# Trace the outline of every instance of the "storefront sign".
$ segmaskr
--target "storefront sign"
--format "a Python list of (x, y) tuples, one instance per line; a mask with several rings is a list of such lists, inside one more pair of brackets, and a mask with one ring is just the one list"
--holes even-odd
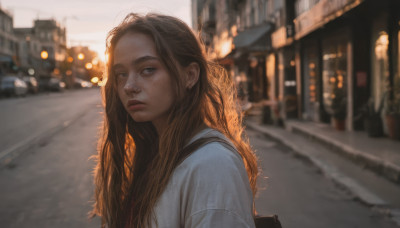
[(359, 5), (363, 0), (322, 0), (315, 4), (313, 8), (297, 17), (294, 21), (296, 34), (294, 39), (299, 39), (304, 36), (320, 27), (330, 21), (340, 16), (344, 13)]

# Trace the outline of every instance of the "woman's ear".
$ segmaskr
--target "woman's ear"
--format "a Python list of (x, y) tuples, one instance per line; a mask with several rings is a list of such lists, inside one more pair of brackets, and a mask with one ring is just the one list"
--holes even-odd
[(191, 89), (197, 82), (199, 78), (200, 72), (200, 68), (198, 63), (194, 62), (192, 62), (185, 68), (185, 72), (186, 80), (185, 86), (187, 89)]

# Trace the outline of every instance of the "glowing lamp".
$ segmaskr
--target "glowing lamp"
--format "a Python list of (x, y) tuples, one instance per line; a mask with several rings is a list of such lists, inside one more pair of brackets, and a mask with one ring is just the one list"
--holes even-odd
[(45, 60), (46, 59), (48, 58), (48, 52), (44, 50), (41, 52), (41, 58)]

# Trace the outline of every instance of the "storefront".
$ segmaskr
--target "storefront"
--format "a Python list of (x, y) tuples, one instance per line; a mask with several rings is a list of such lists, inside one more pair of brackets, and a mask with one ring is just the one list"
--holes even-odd
[(248, 68), (247, 73), (248, 77), (249, 99), (249, 101), (254, 102), (258, 102), (262, 100), (267, 98), (267, 90), (266, 92), (267, 84), (265, 62), (265, 54), (260, 54), (258, 55), (251, 55), (248, 59)]
[[(295, 63), (298, 69), (295, 73), (300, 74), (296, 77), (301, 79), (301, 85), (298, 85), (301, 96), (301, 119), (318, 122), (330, 123), (340, 130), (353, 130), (354, 101), (353, 90), (354, 77), (353, 79), (354, 68), (354, 40), (352, 28), (353, 12), (363, 1), (348, 0), (338, 1), (321, 0), (317, 2), (306, 11), (297, 10), (295, 21), (295, 39), (299, 47), (296, 51), (296, 55), (301, 59)], [(296, 7), (303, 6), (301, 1), (296, 1)], [(346, 17), (342, 16), (346, 13)]]
[[(346, 127), (346, 121), (351, 122), (351, 112), (352, 106), (348, 107), (351, 100), (351, 93), (352, 91), (350, 87), (351, 72), (350, 68), (352, 64), (351, 61), (352, 52), (349, 34), (349, 29), (341, 29), (339, 30), (335, 30), (325, 34), (322, 40), (322, 99), (323, 107), (331, 117), (332, 122), (338, 130), (344, 130)], [(347, 128), (352, 128), (349, 125)]]
[(280, 76), (283, 80), (281, 87), (281, 91), (283, 91), (282, 97), (283, 101), (282, 109), (284, 110), (283, 115), (284, 119), (298, 118), (298, 111), (297, 98), (296, 89), (297, 83), (295, 67), (295, 55), (293, 46), (290, 45), (282, 49), (282, 55), (283, 57), (280, 62), (283, 64), (283, 69), (279, 70), (284, 74)]
[[(382, 12), (381, 14), (376, 17), (372, 24), (370, 53), (371, 59), (371, 70), (372, 74), (371, 81), (371, 98), (374, 110), (378, 112), (382, 113), (385, 101), (389, 98), (390, 81), (389, 62), (389, 46), (388, 23), (388, 15), (386, 12)], [(384, 129), (388, 128), (384, 124)], [(387, 133), (387, 130), (383, 131)]]
[[(235, 73), (241, 84), (240, 87), (241, 91), (237, 93), (245, 94), (250, 102), (259, 102), (268, 97), (266, 71), (266, 56), (271, 47), (271, 42), (270, 33), (272, 29), (272, 25), (269, 23), (265, 23), (247, 29), (238, 33), (238, 35), (234, 37), (233, 43), (235, 48), (233, 56), (235, 65), (236, 66)], [(243, 75), (246, 75), (246, 79), (243, 79)]]
[[(300, 60), (296, 62), (298, 78), (302, 80), (300, 85), (301, 98), (301, 113), (303, 119), (334, 124), (340, 122), (339, 128), (349, 130), (366, 130), (379, 121), (382, 134), (391, 136), (395, 132), (400, 139), (400, 62), (399, 57), (400, 47), (400, 1), (387, 0), (379, 1), (366, 0), (362, 1), (349, 0), (345, 1), (335, 1), (321, 0), (307, 11), (296, 17), (295, 22), (296, 33), (295, 37), (298, 47), (296, 53)], [(379, 131), (373, 128), (374, 132)]]
[(400, 115), (400, 14), (396, 13), (397, 17), (394, 18), (392, 37), (393, 37), (393, 44), (392, 51), (393, 49), (392, 55), (394, 56), (393, 63), (393, 92), (394, 106), (395, 111), (397, 108), (397, 114)]
[(303, 44), (301, 59), (302, 59), (302, 72), (303, 98), (302, 102), (303, 106), (302, 113), (302, 119), (313, 121), (320, 122), (320, 115), (319, 113), (321, 101), (321, 88), (320, 83), (321, 79), (320, 68), (320, 47), (318, 39), (311, 39)]
[[(297, 85), (295, 55), (293, 41), (293, 36), (292, 25), (290, 24), (276, 29), (271, 35), (273, 52), (275, 58), (269, 57), (269, 63), (267, 60), (267, 70), (269, 73), (269, 77), (274, 83), (274, 99), (279, 103), (279, 118), (286, 119), (298, 117), (298, 108), (296, 87)], [(271, 76), (273, 72), (275, 76)]]
[(371, 99), (373, 103), (375, 111), (381, 114), (383, 133), (391, 138), (400, 140), (400, 93), (399, 56), (400, 16), (398, 12), (400, 11), (400, 1), (384, 1), (379, 5), (370, 5), (375, 8), (375, 12), (373, 20), (371, 24), (371, 41), (370, 45), (371, 67)]

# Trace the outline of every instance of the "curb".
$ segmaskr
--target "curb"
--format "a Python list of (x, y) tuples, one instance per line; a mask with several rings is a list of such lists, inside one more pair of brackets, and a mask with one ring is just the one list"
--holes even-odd
[[(247, 127), (267, 135), (271, 138), (286, 146), (292, 150), (298, 155), (314, 164), (317, 167), (329, 178), (348, 189), (362, 202), (370, 206), (387, 206), (389, 203), (382, 199), (378, 196), (374, 194), (354, 180), (341, 173), (341, 171), (334, 167), (322, 161), (308, 152), (289, 140), (282, 136), (283, 135), (275, 134), (269, 130), (257, 125), (257, 124), (246, 122)], [(283, 132), (288, 130), (282, 129)]]
[(360, 151), (342, 143), (332, 138), (328, 138), (323, 135), (318, 135), (314, 133), (293, 124), (290, 124), (288, 129), (290, 132), (303, 134), (316, 140), (335, 149), (335, 151), (339, 152), (353, 161), (361, 164), (365, 166), (373, 171), (398, 184), (400, 183), (400, 167), (390, 162), (381, 159), (373, 155), (364, 153)]

